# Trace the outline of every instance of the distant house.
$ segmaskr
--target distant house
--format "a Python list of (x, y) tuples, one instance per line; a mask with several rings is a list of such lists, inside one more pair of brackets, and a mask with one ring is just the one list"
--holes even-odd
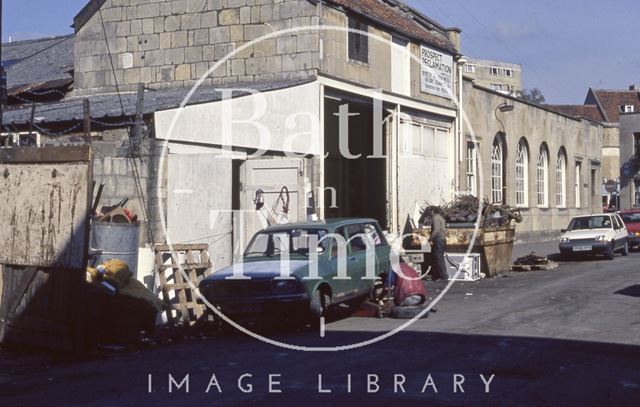
[(473, 58), (467, 58), (468, 62), (463, 66), (464, 76), (473, 80), (476, 84), (504, 94), (514, 96), (523, 90), (523, 85), (522, 68), (520, 64), (509, 63), (500, 61), (489, 60)]
[(603, 159), (603, 185), (609, 181), (614, 181), (618, 183), (618, 191), (612, 194), (602, 188), (603, 205), (607, 206), (611, 203), (618, 204), (616, 195), (620, 195), (620, 208), (627, 208), (640, 205), (640, 178), (637, 174), (639, 168), (636, 153), (636, 137), (640, 132), (640, 124), (637, 119), (637, 115), (640, 110), (640, 89), (635, 85), (631, 85), (627, 90), (606, 90), (590, 88), (588, 92), (583, 105), (548, 105), (551, 109), (575, 116), (579, 116), (603, 123), (604, 128)]

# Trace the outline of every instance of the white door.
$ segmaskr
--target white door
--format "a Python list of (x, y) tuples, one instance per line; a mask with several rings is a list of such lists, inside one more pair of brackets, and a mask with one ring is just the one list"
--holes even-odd
[(394, 37), (393, 39), (391, 64), (392, 86), (392, 91), (399, 94), (410, 96), (411, 92), (411, 60), (409, 46), (407, 41)]
[[(242, 165), (241, 172), (241, 200), (244, 213), (242, 221), (243, 236), (241, 240), (246, 244), (256, 232), (271, 224), (291, 223), (305, 220), (306, 216), (304, 201), (304, 163), (302, 159), (271, 159), (249, 160)], [(255, 201), (258, 190), (262, 190), (262, 198), (264, 202), (260, 210), (256, 210)], [(288, 199), (288, 209), (284, 207)], [(288, 191), (286, 195), (285, 186)]]

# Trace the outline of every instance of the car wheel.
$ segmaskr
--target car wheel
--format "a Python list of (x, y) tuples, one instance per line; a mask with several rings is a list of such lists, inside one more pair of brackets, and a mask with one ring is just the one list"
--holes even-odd
[(613, 260), (615, 255), (615, 243), (613, 240), (608, 248), (606, 254), (606, 258), (609, 260)]
[(317, 289), (314, 293), (310, 302), (310, 308), (311, 316), (314, 321), (318, 320), (322, 317), (326, 316), (327, 311), (329, 302), (328, 296), (320, 289)]
[(621, 252), (623, 256), (628, 256), (629, 254), (629, 246), (628, 242), (625, 242), (625, 244)]

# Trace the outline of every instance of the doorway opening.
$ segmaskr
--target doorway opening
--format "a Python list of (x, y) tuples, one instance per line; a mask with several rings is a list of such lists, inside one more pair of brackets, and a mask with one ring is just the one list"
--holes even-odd
[[(324, 209), (326, 218), (371, 218), (377, 220), (383, 229), (388, 227), (387, 209), (388, 205), (387, 176), (387, 122), (382, 124), (382, 140), (378, 140), (377, 148), (382, 150), (381, 157), (373, 157), (376, 145), (374, 130), (374, 102), (369, 99), (361, 99), (343, 94), (334, 94), (325, 98), (324, 131), (325, 151), (326, 157), (324, 161), (325, 186)], [(341, 106), (343, 118), (348, 113), (348, 150), (344, 155), (347, 142), (344, 142), (342, 153), (340, 149), (340, 118)], [(346, 139), (347, 134), (341, 136)]]

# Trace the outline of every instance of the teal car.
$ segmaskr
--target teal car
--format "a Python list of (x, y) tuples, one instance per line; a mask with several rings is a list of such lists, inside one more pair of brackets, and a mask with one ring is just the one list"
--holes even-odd
[(243, 262), (217, 271), (202, 281), (199, 286), (201, 294), (210, 302), (221, 309), (226, 316), (254, 316), (268, 314), (295, 316), (305, 315), (318, 318), (324, 315), (329, 307), (342, 303), (362, 301), (370, 295), (380, 274), (390, 270), (390, 247), (377, 221), (370, 219), (337, 219), (318, 222), (291, 224), (270, 227), (260, 231), (253, 236), (243, 256)]

